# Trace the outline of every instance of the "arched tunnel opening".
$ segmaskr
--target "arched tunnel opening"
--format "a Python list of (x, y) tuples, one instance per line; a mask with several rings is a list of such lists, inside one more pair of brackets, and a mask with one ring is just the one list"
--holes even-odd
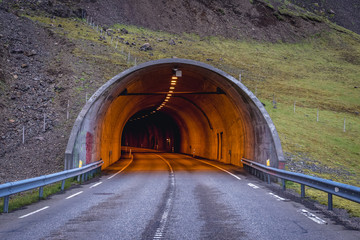
[(274, 125), (260, 101), (240, 82), (224, 72), (209, 65), (195, 61), (183, 59), (163, 59), (142, 64), (129, 69), (114, 77), (101, 87), (90, 99), (79, 114), (70, 136), (65, 156), (65, 169), (77, 167), (80, 160), (86, 163), (94, 162), (100, 159), (104, 161), (103, 169), (117, 161), (121, 156), (121, 146), (129, 146), (155, 149), (163, 151), (183, 153), (236, 165), (241, 166), (241, 159), (245, 158), (262, 163), (269, 159), (272, 167), (282, 167), (284, 159), (279, 138)]
[(157, 111), (154, 109), (150, 109), (146, 110), (143, 110), (135, 114), (130, 118), (126, 124), (122, 133), (122, 139), (121, 141), (123, 146), (126, 146), (151, 149), (168, 152), (180, 152), (180, 146), (181, 138), (179, 128), (176, 123), (174, 119), (169, 115), (165, 113), (161, 112), (154, 114)]

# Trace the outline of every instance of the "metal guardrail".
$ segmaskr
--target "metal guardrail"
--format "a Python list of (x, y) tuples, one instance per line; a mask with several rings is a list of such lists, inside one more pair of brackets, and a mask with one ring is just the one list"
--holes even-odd
[(4, 203), (3, 212), (6, 213), (8, 212), (9, 203), (9, 199), (10, 195), (37, 188), (39, 188), (39, 198), (41, 199), (43, 196), (43, 187), (53, 183), (62, 181), (61, 190), (64, 190), (65, 184), (66, 179), (82, 175), (81, 181), (87, 180), (89, 174), (93, 175), (95, 171), (102, 166), (104, 162), (101, 160), (96, 162), (86, 165), (80, 168), (76, 168), (56, 173), (37, 177), (3, 184), (0, 185), (0, 197), (4, 197)]
[(355, 202), (360, 203), (360, 187), (345, 184), (307, 175), (274, 168), (266, 166), (256, 162), (243, 158), (242, 162), (251, 173), (260, 176), (262, 172), (265, 179), (266, 177), (269, 184), (271, 180), (270, 175), (282, 179), (282, 186), (283, 190), (286, 190), (286, 180), (294, 182), (301, 184), (301, 197), (304, 198), (305, 196), (305, 185), (328, 193), (328, 209), (332, 211), (333, 207), (332, 194)]

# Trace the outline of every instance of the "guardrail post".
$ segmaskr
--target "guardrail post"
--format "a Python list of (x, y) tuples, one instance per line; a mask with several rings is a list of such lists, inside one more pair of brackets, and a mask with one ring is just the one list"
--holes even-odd
[(328, 193), (328, 210), (333, 210), (333, 201), (332, 194), (330, 193)]
[(282, 181), (282, 188), (284, 192), (286, 189), (286, 183), (285, 179), (281, 179)]
[(4, 198), (4, 202), (3, 211), (4, 213), (8, 213), (9, 207), (9, 197), (11, 196), (5, 196)]
[(81, 183), (85, 182), (84, 181), (84, 175), (86, 174), (82, 174), (81, 177)]
[(297, 183), (301, 185), (301, 198), (305, 198), (306, 192), (306, 187), (314, 188), (324, 192), (328, 193), (328, 210), (333, 210), (333, 195), (355, 202), (360, 203), (360, 189), (359, 187), (332, 181), (333, 180), (328, 180), (299, 173), (295, 173), (282, 169), (278, 169), (274, 168), (249, 160), (242, 158), (242, 162), (244, 166), (244, 169), (248, 169), (250, 173), (265, 181), (269, 181), (269, 176), (271, 184), (271, 177), (274, 177), (274, 181), (279, 182), (281, 181), (281, 186), (283, 191), (286, 191), (286, 181)]
[(64, 191), (65, 185), (65, 180), (66, 182), (65, 178), (63, 181), (62, 179), (61, 190)]
[(43, 198), (43, 186), (39, 188), (39, 199)]
[(267, 174), (267, 178), (268, 184), (271, 184), (270, 174)]
[(301, 184), (301, 198), (304, 198), (305, 196), (305, 185), (303, 184)]

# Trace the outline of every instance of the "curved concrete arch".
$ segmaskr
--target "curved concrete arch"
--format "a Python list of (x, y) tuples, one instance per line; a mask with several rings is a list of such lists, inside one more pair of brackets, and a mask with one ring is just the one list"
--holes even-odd
[[(283, 166), (284, 159), (280, 141), (275, 127), (270, 117), (260, 101), (240, 82), (228, 74), (207, 64), (187, 59), (163, 59), (144, 63), (126, 70), (112, 78), (95, 92), (78, 115), (70, 135), (65, 155), (65, 169), (77, 167), (79, 160), (88, 163), (101, 159), (105, 161), (104, 168), (120, 158), (123, 133), (130, 134), (125, 128), (145, 123), (161, 116), (160, 112), (168, 115), (178, 124), (179, 132), (176, 141), (180, 141), (178, 151), (185, 154), (192, 154), (202, 157), (241, 166), (241, 158), (247, 158), (264, 164), (268, 158), (274, 168)], [(170, 134), (167, 140), (169, 145), (173, 136), (169, 132), (161, 135), (156, 133), (163, 126), (151, 124), (150, 133), (145, 136), (152, 139), (146, 139), (145, 143), (153, 147), (154, 141), (162, 143), (165, 149), (165, 135)], [(158, 109), (169, 90), (171, 77), (174, 76), (174, 69), (182, 70), (182, 76), (178, 78), (174, 92), (168, 102), (162, 109)], [(132, 139), (145, 139), (142, 135)], [(136, 118), (141, 112), (145, 115)]]

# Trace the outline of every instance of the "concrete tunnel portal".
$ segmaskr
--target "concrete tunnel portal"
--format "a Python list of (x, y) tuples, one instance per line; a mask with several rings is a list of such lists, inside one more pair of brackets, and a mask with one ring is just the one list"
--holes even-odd
[(275, 126), (260, 101), (239, 81), (226, 73), (207, 64), (191, 60), (173, 58), (151, 61), (131, 68), (115, 76), (96, 91), (83, 108), (77, 118), (70, 135), (65, 155), (65, 169), (78, 167), (80, 159), (85, 164), (103, 159), (105, 168), (118, 160), (121, 156), (121, 145), (148, 148), (193, 155), (200, 157), (240, 166), (242, 157), (265, 164), (268, 158), (272, 167), (283, 168), (284, 159), (280, 141)]

